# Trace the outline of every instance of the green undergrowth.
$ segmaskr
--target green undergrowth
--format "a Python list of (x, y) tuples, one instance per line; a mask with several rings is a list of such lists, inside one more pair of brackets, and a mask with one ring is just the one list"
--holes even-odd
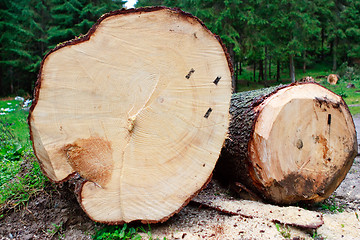
[[(116, 240), (124, 240), (128, 239), (135, 240), (140, 240), (144, 238), (138, 233), (143, 233), (146, 235), (146, 239), (152, 240), (156, 240), (160, 238), (153, 238), (152, 236), (151, 229), (150, 225), (147, 225), (147, 227), (142, 226), (134, 227), (130, 227), (126, 224), (123, 225), (116, 225), (114, 226), (102, 225), (102, 227), (98, 229), (93, 237), (94, 240), (103, 240), (107, 239)], [(166, 240), (165, 236), (162, 240)]]
[(11, 100), (6, 101), (0, 101), (0, 120), (2, 125), (1, 132), (3, 132), (6, 128), (7, 134), (11, 134), (14, 136), (11, 136), (12, 140), (17, 142), (27, 149), (31, 149), (31, 142), (29, 138), (29, 130), (27, 122), (28, 111), (22, 108), (23, 104), (21, 101)]
[[(346, 63), (339, 68), (338, 72), (340, 76), (340, 79), (336, 85), (331, 85), (328, 83), (326, 78), (329, 74), (333, 73), (328, 66), (322, 65), (317, 65), (312, 68), (309, 68), (304, 74), (301, 70), (297, 70), (296, 75), (297, 80), (304, 78), (302, 77), (310, 76), (314, 78), (316, 82), (317, 82), (328, 89), (341, 96), (347, 104), (352, 115), (360, 114), (360, 70), (352, 67), (348, 67)], [(248, 91), (281, 84), (282, 83), (290, 83), (290, 80), (287, 76), (289, 72), (283, 72), (280, 79), (282, 81), (278, 82), (271, 80), (264, 82), (256, 82), (252, 81), (250, 70), (244, 69), (243, 74), (239, 76), (239, 80), (237, 86), (237, 92)]]
[(3, 212), (7, 210), (12, 209), (25, 204), (31, 197), (36, 195), (36, 193), (43, 190), (48, 180), (42, 173), (39, 165), (33, 153), (29, 138), (29, 132), (26, 120), (28, 112), (22, 108), (22, 102), (13, 100), (9, 100), (5, 101), (0, 101), (0, 186), (0, 219), (3, 215)]
[(339, 204), (336, 200), (334, 195), (324, 201), (318, 204), (322, 210), (329, 211), (333, 213), (340, 213), (344, 212), (344, 210), (343, 206)]

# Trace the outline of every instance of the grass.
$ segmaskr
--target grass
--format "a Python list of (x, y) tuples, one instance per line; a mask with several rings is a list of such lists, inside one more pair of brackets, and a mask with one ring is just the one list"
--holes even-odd
[(340, 213), (344, 211), (344, 210), (343, 206), (340, 205), (336, 202), (335, 197), (334, 195), (330, 197), (323, 202), (321, 203), (319, 203), (322, 210), (326, 210), (331, 212), (334, 213)]
[[(318, 64), (313, 67), (308, 69), (306, 73), (304, 73), (299, 68), (296, 72), (296, 79), (300, 79), (307, 76), (311, 76), (322, 85), (332, 91), (341, 96), (349, 107), (351, 114), (355, 115), (360, 113), (360, 70), (354, 70), (346, 65), (339, 70), (342, 74), (340, 81), (335, 85), (330, 85), (324, 77), (332, 73), (331, 69), (325, 65)], [(237, 91), (248, 91), (266, 87), (271, 86), (277, 85), (281, 83), (290, 83), (289, 75), (287, 71), (282, 72), (280, 82), (278, 82), (271, 80), (265, 83), (261, 82), (256, 82), (252, 81), (253, 75), (251, 69), (244, 68), (242, 75), (239, 76), (239, 80), (237, 86)], [(348, 84), (354, 84), (356, 88), (347, 88)], [(272, 69), (272, 72), (275, 73), (275, 69)], [(352, 70), (351, 74), (348, 73)]]
[[(102, 229), (98, 229), (96, 233), (93, 237), (94, 240), (102, 240), (106, 239), (117, 240), (124, 240), (128, 239), (135, 240), (139, 240), (143, 239), (139, 232), (145, 233), (146, 234), (148, 239), (151, 240), (156, 240), (152, 237), (150, 225), (147, 226), (148, 230), (145, 230), (144, 226), (134, 227), (130, 227), (126, 224), (122, 225), (112, 226), (103, 225)], [(162, 239), (166, 240), (166, 238)]]
[[(349, 107), (351, 114), (355, 115), (360, 113), (360, 80), (349, 80), (343, 79), (345, 80), (340, 80), (340, 82), (339, 83), (335, 85), (331, 85), (329, 84), (325, 81), (321, 81), (320, 84), (339, 95), (342, 97)], [(349, 84), (354, 84), (356, 88), (347, 88), (348, 83)]]
[(289, 227), (285, 225), (277, 223), (275, 223), (276, 228), (279, 233), (286, 239), (290, 239), (291, 237), (291, 235)]
[(48, 181), (46, 177), (42, 173), (40, 167), (33, 154), (29, 138), (29, 132), (26, 120), (28, 113), (22, 109), (22, 105), (21, 101), (9, 100), (0, 101), (0, 145), (0, 219), (4, 211), (26, 204), (28, 200), (38, 192), (43, 190)]
[(31, 149), (31, 143), (29, 137), (29, 129), (27, 124), (27, 120), (28, 112), (22, 109), (22, 102), (14, 100), (9, 100), (5, 101), (0, 101), (0, 119), (3, 123), (3, 127), (4, 127), (14, 135), (14, 140), (19, 143), (27, 149)]

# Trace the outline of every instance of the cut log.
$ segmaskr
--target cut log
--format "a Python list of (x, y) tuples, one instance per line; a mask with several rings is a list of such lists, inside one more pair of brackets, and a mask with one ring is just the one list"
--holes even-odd
[(239, 182), (269, 202), (281, 204), (289, 204), (299, 202), (319, 202), (329, 197), (342, 181), (349, 170), (357, 152), (357, 143), (355, 127), (350, 113), (347, 106), (341, 97), (321, 86), (315, 83), (297, 83), (289, 85), (233, 94), (230, 110), (232, 118), (229, 128), (229, 136), (226, 142), (215, 170), (222, 177), (227, 179), (234, 183)]
[(95, 221), (113, 224), (117, 224), (139, 220), (145, 223), (165, 221), (184, 206), (209, 180), (227, 134), (231, 93), (231, 68), (227, 53), (219, 38), (211, 33), (199, 19), (177, 9), (157, 7), (116, 11), (101, 17), (85, 37), (64, 43), (47, 54), (42, 63), (35, 91), (35, 100), (30, 112), (29, 121), (34, 150), (44, 172), (53, 182), (63, 182), (76, 174), (81, 176), (78, 199), (85, 212)]

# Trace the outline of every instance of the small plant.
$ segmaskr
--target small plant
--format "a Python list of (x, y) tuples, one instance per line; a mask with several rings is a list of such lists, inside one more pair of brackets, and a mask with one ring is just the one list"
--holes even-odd
[(341, 206), (336, 202), (334, 194), (333, 196), (324, 201), (321, 205), (321, 207), (323, 210), (327, 210), (334, 213), (337, 212), (341, 213), (342, 212), (344, 211), (343, 206)]
[(291, 235), (290, 230), (288, 226), (277, 223), (275, 224), (276, 226), (276, 228), (279, 233), (286, 239), (290, 239), (291, 237)]
[[(129, 228), (127, 224), (122, 225), (124, 226), (117, 225), (119, 226), (106, 226), (101, 229), (97, 231), (93, 237), (94, 240), (101, 240), (105, 239), (118, 240), (124, 240), (128, 239), (135, 240), (141, 240), (142, 238), (139, 232), (143, 232), (143, 233), (147, 234), (148, 238), (146, 239), (151, 240), (156, 240), (152, 237), (151, 228), (149, 224), (148, 225), (148, 230), (145, 229), (144, 226), (140, 226), (135, 228), (134, 227), (130, 227)], [(166, 240), (165, 236), (162, 240)], [(158, 240), (158, 238), (155, 239)]]
[(316, 229), (312, 231), (314, 232), (313, 233), (312, 238), (315, 240), (325, 240), (327, 239), (320, 234), (319, 235)]
[(52, 223), (53, 228), (52, 229), (48, 229), (47, 232), (50, 236), (50, 238), (53, 238), (56, 234), (61, 233), (63, 224), (62, 222), (58, 225), (54, 223)]
[(141, 240), (141, 236), (138, 234), (138, 230), (132, 227), (128, 227), (126, 223), (122, 226), (106, 226), (98, 231), (96, 233), (93, 237), (94, 240), (101, 240), (105, 239), (118, 240), (128, 239), (137, 240)]

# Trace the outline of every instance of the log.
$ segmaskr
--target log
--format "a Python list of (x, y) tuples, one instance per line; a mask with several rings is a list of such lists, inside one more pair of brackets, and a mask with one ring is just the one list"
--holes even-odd
[(55, 182), (63, 182), (70, 178), (79, 179), (78, 199), (84, 211), (95, 221), (114, 224), (136, 221), (147, 223), (163, 222), (182, 208), (204, 187), (211, 177), (228, 130), (232, 70), (226, 50), (218, 37), (211, 33), (199, 19), (178, 9), (156, 7), (114, 11), (103, 15), (85, 36), (59, 45), (44, 57), (35, 90), (35, 99), (30, 111), (29, 122), (34, 150), (45, 175)]
[(300, 202), (319, 202), (329, 197), (345, 177), (351, 166), (357, 152), (357, 143), (355, 127), (350, 113), (346, 104), (340, 96), (315, 83), (295, 83), (289, 85), (233, 94), (230, 107), (231, 119), (229, 130), (229, 136), (222, 151), (216, 167), (216, 173), (222, 178), (234, 183), (239, 182), (266, 201), (279, 204), (290, 204)]

